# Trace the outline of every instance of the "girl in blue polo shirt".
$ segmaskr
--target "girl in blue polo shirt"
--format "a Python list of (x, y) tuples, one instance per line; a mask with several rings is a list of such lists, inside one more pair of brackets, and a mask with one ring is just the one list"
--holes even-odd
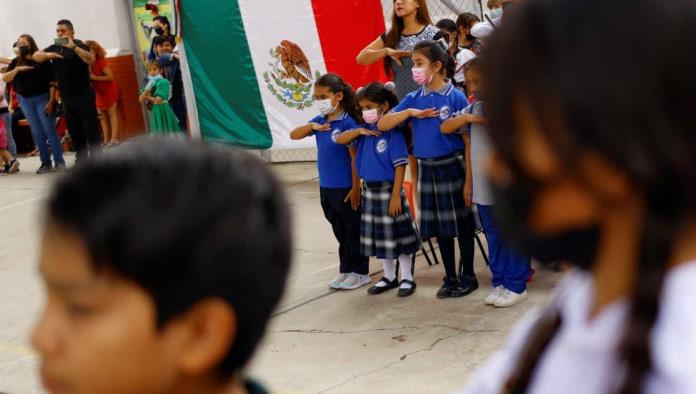
[[(406, 141), (401, 131), (397, 130), (381, 133), (377, 130), (376, 124), (379, 118), (398, 103), (396, 95), (380, 83), (372, 83), (358, 93), (357, 99), (360, 106), (365, 123), (358, 128), (341, 134), (336, 141), (341, 144), (353, 144), (356, 148), (356, 166), (363, 183), (361, 227), (361, 251), (363, 256), (374, 256), (382, 260), (384, 269), (384, 277), (374, 286), (367, 291), (371, 294), (379, 294), (399, 286), (398, 296), (403, 297), (410, 296), (415, 292), (416, 284), (413, 279), (411, 255), (415, 253), (421, 248), (420, 239), (402, 188), (408, 156)], [(396, 280), (396, 266), (397, 258), (401, 269), (401, 283)]]
[(360, 254), (360, 183), (354, 163), (355, 149), (336, 143), (336, 138), (346, 130), (356, 129), (356, 119), (361, 119), (352, 89), (341, 77), (335, 74), (326, 74), (318, 79), (314, 86), (317, 105), (321, 114), (310, 120), (308, 124), (298, 127), (291, 132), (290, 137), (296, 140), (314, 136), (318, 147), (318, 164), (321, 204), (325, 217), (331, 224), (335, 236), (339, 243), (340, 270), (338, 276), (329, 284), (330, 288), (347, 290), (356, 289), (371, 283), (371, 279), (367, 272), (369, 259)]
[[(467, 107), (468, 103), (464, 94), (453, 86), (452, 81), (445, 78), (446, 66), (450, 60), (445, 48), (435, 41), (423, 41), (415, 46), (412, 56), (414, 66), (412, 70), (414, 80), (423, 87), (407, 95), (401, 103), (379, 121), (378, 130), (389, 130), (407, 122), (411, 122), (413, 133), (414, 154), (418, 160), (418, 191), (420, 199), (420, 229), (423, 239), (437, 237), (446, 273), (442, 286), (437, 294), (437, 298), (460, 297), (469, 294), (479, 287), (473, 270), (474, 238), (474, 226), (473, 217), (464, 200), (465, 166), (463, 153), (466, 147), (460, 136), (441, 134), (440, 129), (441, 123), (449, 119), (451, 115)], [(456, 271), (454, 244), (455, 236), (458, 240), (461, 254), (460, 275)]]

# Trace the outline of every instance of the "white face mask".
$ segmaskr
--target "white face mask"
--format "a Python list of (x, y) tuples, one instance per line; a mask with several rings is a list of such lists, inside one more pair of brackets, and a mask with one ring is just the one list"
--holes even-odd
[(325, 99), (323, 100), (318, 100), (316, 101), (318, 108), (319, 111), (322, 115), (327, 116), (335, 112), (337, 107), (332, 105), (332, 100), (330, 99)]

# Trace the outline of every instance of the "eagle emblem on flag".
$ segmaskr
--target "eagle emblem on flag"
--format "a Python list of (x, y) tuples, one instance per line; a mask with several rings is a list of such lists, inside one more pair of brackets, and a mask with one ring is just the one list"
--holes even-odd
[(269, 91), (282, 103), (290, 108), (301, 110), (311, 107), (314, 102), (314, 98), (312, 94), (312, 83), (322, 75), (318, 70), (313, 74), (307, 57), (299, 45), (288, 40), (282, 40), (279, 45), (271, 49), (269, 53), (273, 61), (269, 65), (272, 70), (264, 72), (263, 77)]

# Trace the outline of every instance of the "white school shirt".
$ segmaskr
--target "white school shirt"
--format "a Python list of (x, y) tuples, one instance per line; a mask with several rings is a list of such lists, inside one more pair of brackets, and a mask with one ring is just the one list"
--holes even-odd
[[(592, 320), (588, 321), (591, 306), (592, 286), (590, 275), (576, 271), (570, 273), (560, 284), (554, 298), (561, 312), (562, 325), (539, 362), (530, 383), (528, 393), (598, 394), (614, 393), (621, 383), (624, 370), (619, 364), (619, 354), (616, 349), (625, 332), (624, 322), (628, 312), (628, 304), (626, 300), (616, 302), (605, 309)], [(696, 261), (671, 269), (665, 279), (660, 306), (660, 314), (652, 332), (651, 343), (653, 359), (653, 368), (645, 381), (645, 392), (653, 394), (696, 394)], [(475, 373), (463, 394), (487, 394), (500, 393), (516, 362), (517, 356), (538, 316), (537, 311), (527, 315), (512, 332), (503, 348)]]

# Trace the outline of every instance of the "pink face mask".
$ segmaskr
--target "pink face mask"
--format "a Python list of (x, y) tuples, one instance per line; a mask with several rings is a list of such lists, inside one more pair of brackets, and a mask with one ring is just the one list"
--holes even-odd
[(427, 68), (423, 67), (415, 67), (413, 68), (412, 69), (413, 79), (417, 84), (422, 85), (426, 85), (432, 82), (433, 76), (427, 74)]
[(376, 124), (379, 120), (379, 114), (377, 109), (372, 109), (370, 110), (366, 110), (362, 112), (363, 118), (365, 122), (371, 125), (372, 125)]

